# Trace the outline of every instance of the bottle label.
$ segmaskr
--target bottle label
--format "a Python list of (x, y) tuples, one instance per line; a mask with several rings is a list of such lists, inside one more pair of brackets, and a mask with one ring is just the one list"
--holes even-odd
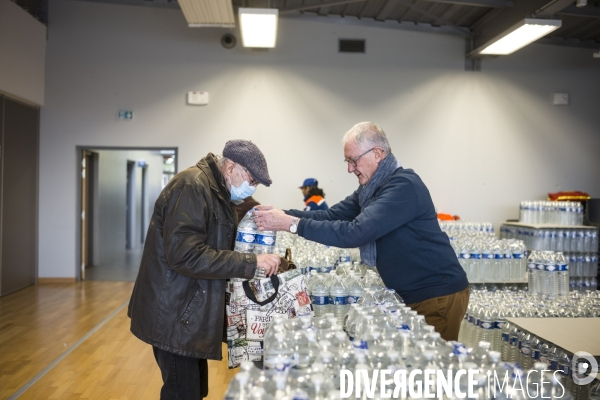
[(534, 263), (528, 263), (527, 265), (528, 269), (534, 270), (535, 268), (536, 270), (536, 264)]
[(410, 331), (410, 326), (406, 324), (400, 324), (396, 326), (396, 329), (400, 331)]
[(480, 325), (482, 329), (489, 330), (494, 329), (494, 322), (482, 321)]
[(474, 316), (469, 316), (468, 318), (470, 319), (468, 319), (470, 324), (471, 322), (473, 325), (474, 321)]
[(348, 302), (349, 304), (353, 304), (357, 303), (360, 298), (360, 296), (348, 296)]
[(351, 262), (351, 256), (349, 255), (341, 255), (339, 261), (342, 262)]
[(467, 259), (469, 259), (471, 255), (468, 253), (460, 253), (460, 258)]
[(536, 268), (539, 270), (543, 271), (544, 269), (544, 264), (536, 264)]
[(481, 254), (477, 253), (471, 253), (470, 258), (473, 259), (481, 259)]
[(244, 243), (254, 243), (256, 239), (254, 234), (247, 233), (243, 232), (238, 232), (236, 236), (236, 241)]
[(529, 356), (531, 353), (531, 349), (527, 347), (522, 347), (521, 350), (522, 354), (527, 355), (525, 356)]
[(556, 268), (556, 266), (551, 264), (549, 264), (545, 266), (545, 270), (551, 272), (555, 270)]
[(518, 260), (524, 259), (524, 254), (522, 253), (513, 253), (513, 259), (520, 259)]
[(503, 341), (508, 343), (509, 341), (509, 334), (507, 333), (502, 333), (502, 339)]
[(558, 368), (558, 361), (551, 361), (550, 364), (550, 368), (553, 370), (557, 370)]
[(503, 259), (503, 255), (501, 254), (494, 254), (494, 259), (501, 260), (499, 259)]
[(493, 259), (493, 255), (489, 253), (484, 253), (483, 255), (482, 253), (482, 258), (485, 259)]
[(269, 235), (257, 234), (255, 239), (257, 244), (268, 246), (274, 246), (275, 244), (276, 239), (273, 235)]
[(504, 325), (504, 322), (502, 321), (496, 321), (494, 324), (494, 328), (497, 329), (503, 329)]
[(562, 369), (562, 373), (565, 377), (569, 377), (570, 375), (570, 369), (568, 365), (561, 365), (560, 368)]
[(518, 337), (512, 337), (510, 340), (510, 344), (516, 346), (518, 342)]
[(568, 264), (559, 264), (556, 266), (558, 271), (568, 271)]
[(538, 350), (533, 350), (532, 354), (532, 358), (536, 360), (539, 360), (540, 358), (540, 351)]
[(324, 273), (328, 273), (332, 271), (333, 269), (333, 267), (329, 266), (321, 266), (319, 270), (320, 272)]
[(345, 296), (340, 297), (336, 296), (333, 296), (332, 299), (332, 304), (337, 305), (347, 305), (348, 303), (348, 298)]
[(511, 253), (508, 253), (504, 254), (504, 259), (511, 259), (513, 258)]
[(541, 355), (541, 353), (539, 358), (540, 362), (546, 363), (546, 364), (548, 363), (548, 359), (547, 356)]
[(313, 298), (313, 304), (318, 305), (325, 305), (329, 304), (329, 296), (324, 296), (314, 295)]
[(355, 339), (353, 342), (353, 345), (355, 349), (362, 350), (368, 350), (368, 345), (366, 341), (362, 340)]

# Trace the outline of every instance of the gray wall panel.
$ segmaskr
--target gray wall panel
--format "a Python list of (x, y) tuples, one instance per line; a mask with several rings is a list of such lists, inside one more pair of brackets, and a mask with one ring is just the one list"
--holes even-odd
[(35, 283), (37, 264), (37, 204), (38, 186), (37, 182), (38, 166), (38, 149), (39, 109), (6, 98), (5, 107), (3, 158), (2, 213), (2, 274), (1, 291), (2, 295), (10, 293)]

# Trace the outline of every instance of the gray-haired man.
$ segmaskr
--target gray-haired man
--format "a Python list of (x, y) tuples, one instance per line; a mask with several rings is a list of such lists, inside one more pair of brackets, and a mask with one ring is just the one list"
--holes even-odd
[(236, 220), (233, 204), (251, 195), (259, 183), (268, 186), (272, 183), (263, 154), (251, 141), (233, 140), (226, 143), (222, 158), (210, 153), (195, 165), (176, 175), (163, 190), (156, 202), (149, 228), (141, 264), (128, 311), (131, 321), (131, 330), (134, 335), (153, 346), (154, 354), (161, 371), (164, 384), (161, 390), (161, 399), (202, 399), (208, 394), (208, 374), (207, 359), (222, 360), (221, 345), (224, 336), (225, 296), (226, 280), (230, 278), (253, 278), (257, 267), (264, 268), (268, 277), (276, 272), (281, 260), (278, 255), (267, 254), (257, 255), (234, 252)]
[(255, 220), (261, 230), (288, 230), (313, 241), (342, 248), (359, 247), (362, 261), (370, 266), (376, 266), (385, 284), (398, 292), (409, 306), (424, 316), (427, 322), (447, 340), (457, 340), (460, 325), (467, 308), (469, 296), (469, 284), (445, 233), (441, 231), (429, 191), (418, 175), (412, 170), (403, 168), (392, 152), (384, 130), (370, 121), (354, 125), (345, 135), (343, 141), (345, 162), (349, 173), (355, 174), (360, 186), (348, 197), (328, 210), (320, 211), (275, 210), (268, 206), (259, 206), (260, 211), (255, 211)]

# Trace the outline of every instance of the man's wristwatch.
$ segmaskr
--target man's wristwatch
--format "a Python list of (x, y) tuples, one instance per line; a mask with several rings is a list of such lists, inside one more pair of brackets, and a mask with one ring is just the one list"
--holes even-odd
[(292, 223), (289, 228), (289, 231), (294, 234), (298, 233), (297, 232), (299, 217), (298, 219), (297, 217), (293, 219)]

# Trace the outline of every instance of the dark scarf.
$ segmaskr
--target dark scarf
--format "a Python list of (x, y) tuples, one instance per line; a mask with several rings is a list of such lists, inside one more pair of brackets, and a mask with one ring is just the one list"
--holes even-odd
[[(362, 190), (359, 194), (359, 204), (362, 210), (363, 210), (376, 199), (372, 196), (377, 189), (387, 182), (388, 179), (399, 166), (398, 162), (394, 155), (391, 153), (380, 162), (372, 178), (368, 181), (366, 185), (362, 186)], [(360, 253), (362, 262), (370, 266), (375, 266), (377, 255), (375, 240), (362, 246), (360, 246)]]

